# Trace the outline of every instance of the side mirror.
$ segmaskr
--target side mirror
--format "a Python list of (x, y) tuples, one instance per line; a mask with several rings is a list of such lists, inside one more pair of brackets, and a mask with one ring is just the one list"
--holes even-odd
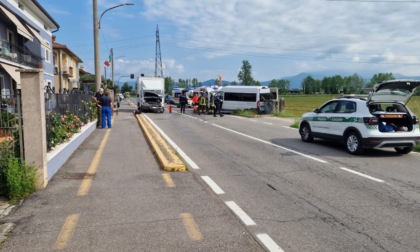
[(318, 108), (317, 108), (312, 112), (316, 113), (320, 113), (320, 109)]

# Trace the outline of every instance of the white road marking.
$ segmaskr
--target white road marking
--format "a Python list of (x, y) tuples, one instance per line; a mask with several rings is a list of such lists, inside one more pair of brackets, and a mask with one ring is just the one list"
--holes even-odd
[(180, 157), (184, 162), (188, 164), (188, 168), (196, 169), (200, 169), (198, 165), (187, 155), (186, 155), (184, 151), (175, 144), (159, 127), (146, 115), (144, 115), (145, 117), (162, 136), (172, 147), (180, 156)]
[(207, 176), (201, 176), (201, 177), (210, 187), (216, 194), (223, 194), (225, 193), (211, 178)]
[(247, 135), (243, 133), (236, 131), (230, 129), (216, 124), (212, 124), (215, 126), (220, 128), (246, 137), (263, 143), (279, 148), (285, 150), (299, 155), (322, 163), (326, 163), (328, 162), (321, 159), (313, 157), (297, 151), (278, 145), (272, 143), (252, 136)]
[(275, 241), (273, 241), (271, 237), (267, 234), (263, 234), (265, 233), (261, 234), (258, 234), (256, 235), (257, 237), (264, 245), (268, 250), (268, 251), (273, 252), (284, 252), (284, 251), (281, 247), (277, 245)]
[(377, 182), (384, 183), (385, 181), (368, 175), (352, 170), (344, 167), (340, 167), (340, 169), (357, 175), (361, 176), (366, 178)]
[(267, 122), (262, 122), (265, 124), (269, 125), (273, 125), (273, 123)]
[(246, 226), (256, 225), (256, 224), (241, 208), (233, 201), (225, 201), (226, 205), (239, 217)]

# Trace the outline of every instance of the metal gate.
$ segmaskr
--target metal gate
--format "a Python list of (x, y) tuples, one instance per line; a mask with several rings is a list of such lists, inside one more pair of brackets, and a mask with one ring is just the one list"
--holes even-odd
[(20, 159), (24, 159), (23, 133), (22, 122), (21, 99), (20, 90), (14, 95), (1, 95), (0, 116), (0, 195), (2, 195), (4, 191), (5, 183), (5, 172), (8, 167), (8, 161), (10, 157), (14, 157)]

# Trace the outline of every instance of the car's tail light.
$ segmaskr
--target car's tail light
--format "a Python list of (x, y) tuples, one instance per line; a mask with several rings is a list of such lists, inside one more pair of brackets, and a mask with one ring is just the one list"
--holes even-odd
[(370, 125), (378, 125), (378, 118), (376, 117), (364, 117), (366, 118), (362, 118), (364, 119), (364, 123)]

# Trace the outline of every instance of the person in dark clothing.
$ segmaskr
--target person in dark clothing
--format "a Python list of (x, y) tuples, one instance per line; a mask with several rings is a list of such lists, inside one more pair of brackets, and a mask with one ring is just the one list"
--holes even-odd
[(220, 93), (217, 93), (214, 99), (215, 108), (213, 114), (213, 115), (215, 118), (218, 110), (220, 117), (223, 117), (222, 110), (223, 100), (220, 96)]
[(187, 95), (186, 97), (186, 93), (184, 90), (179, 98), (180, 107), (180, 111), (181, 113), (185, 113), (185, 108), (188, 102)]
[(97, 91), (94, 97), (94, 102), (96, 103), (97, 113), (97, 122), (96, 126), (97, 128), (101, 127), (101, 120), (102, 110), (101, 106), (100, 101), (103, 95), (104, 91), (103, 87), (102, 89), (101, 87), (98, 92)]
[(101, 97), (100, 101), (102, 108), (102, 127), (103, 129), (107, 127), (105, 126), (108, 126), (108, 128), (112, 128), (111, 120), (112, 118), (112, 111), (111, 107), (112, 103), (112, 99), (109, 97), (109, 93), (108, 92), (104, 92), (106, 93)]

